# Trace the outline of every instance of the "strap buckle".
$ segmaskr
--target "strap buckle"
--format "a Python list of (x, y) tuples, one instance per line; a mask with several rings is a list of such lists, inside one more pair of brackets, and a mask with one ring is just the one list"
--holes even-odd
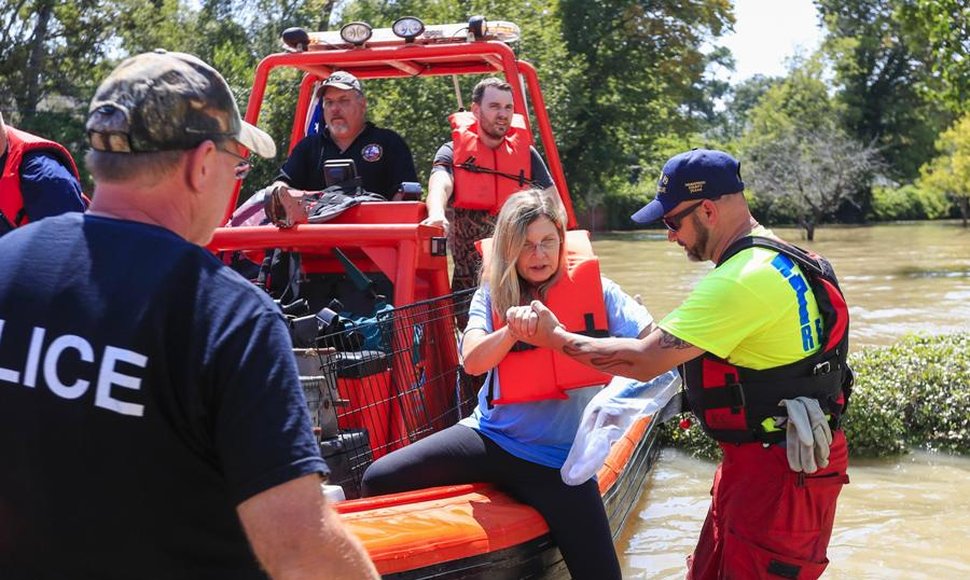
[(746, 406), (746, 399), (742, 385), (733, 374), (728, 374), (725, 378), (727, 392), (731, 403), (731, 408), (733, 413), (736, 413)]

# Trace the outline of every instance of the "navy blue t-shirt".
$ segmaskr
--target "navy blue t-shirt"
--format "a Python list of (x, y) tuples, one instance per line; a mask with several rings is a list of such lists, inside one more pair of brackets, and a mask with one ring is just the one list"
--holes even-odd
[(362, 132), (344, 152), (330, 139), (329, 130), (305, 137), (294, 148), (277, 178), (295, 188), (311, 191), (322, 190), (326, 185), (323, 169), (325, 161), (335, 159), (353, 159), (364, 190), (381, 195), (390, 200), (403, 182), (418, 182), (412, 154), (404, 140), (396, 133), (388, 129), (379, 128), (368, 122)]
[(0, 577), (120, 578), (263, 577), (234, 510), (241, 501), (303, 475), (327, 472), (314, 437), (283, 317), (266, 295), (215, 259), (210, 253), (162, 228), (134, 222), (72, 213), (25, 225), (0, 240), (0, 387)]

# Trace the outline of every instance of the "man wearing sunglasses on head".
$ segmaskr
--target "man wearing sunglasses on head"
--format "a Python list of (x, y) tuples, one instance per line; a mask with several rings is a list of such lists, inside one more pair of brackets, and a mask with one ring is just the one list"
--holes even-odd
[(663, 220), (669, 240), (682, 246), (692, 261), (712, 261), (716, 266), (651, 334), (642, 339), (592, 338), (564, 331), (550, 310), (537, 301), (509, 316), (511, 327), (529, 342), (554, 349), (603, 371), (647, 381), (677, 365), (686, 383), (686, 400), (704, 430), (719, 442), (724, 455), (714, 480), (712, 504), (693, 555), (688, 560), (688, 579), (741, 578), (817, 578), (825, 569), (837, 498), (847, 479), (847, 444), (839, 423), (853, 376), (846, 363), (848, 311), (829, 262), (781, 241), (752, 217), (744, 197), (739, 161), (723, 151), (697, 149), (674, 156), (666, 164), (659, 179), (656, 198), (631, 217), (640, 224)]

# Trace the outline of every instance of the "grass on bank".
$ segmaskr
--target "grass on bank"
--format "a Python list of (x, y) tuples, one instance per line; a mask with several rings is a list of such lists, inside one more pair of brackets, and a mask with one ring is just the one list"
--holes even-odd
[[(872, 347), (850, 355), (850, 364), (856, 375), (855, 385), (844, 424), (851, 457), (884, 457), (902, 454), (913, 448), (970, 455), (970, 332), (938, 336), (909, 336), (888, 347)], [(714, 459), (720, 458), (720, 449), (696, 424), (686, 431), (679, 428), (675, 420), (664, 426), (664, 436), (670, 445), (682, 448), (693, 456)]]

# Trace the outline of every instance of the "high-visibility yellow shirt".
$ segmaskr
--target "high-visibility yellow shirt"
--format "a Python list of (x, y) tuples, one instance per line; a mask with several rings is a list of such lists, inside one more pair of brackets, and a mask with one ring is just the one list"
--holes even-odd
[[(758, 370), (775, 367), (800, 360), (820, 349), (822, 322), (814, 295), (799, 267), (789, 258), (767, 248), (754, 247), (743, 250), (705, 276), (682, 304), (660, 322), (659, 326), (672, 335), (733, 364)], [(751, 235), (776, 237), (768, 230), (760, 226)]]

